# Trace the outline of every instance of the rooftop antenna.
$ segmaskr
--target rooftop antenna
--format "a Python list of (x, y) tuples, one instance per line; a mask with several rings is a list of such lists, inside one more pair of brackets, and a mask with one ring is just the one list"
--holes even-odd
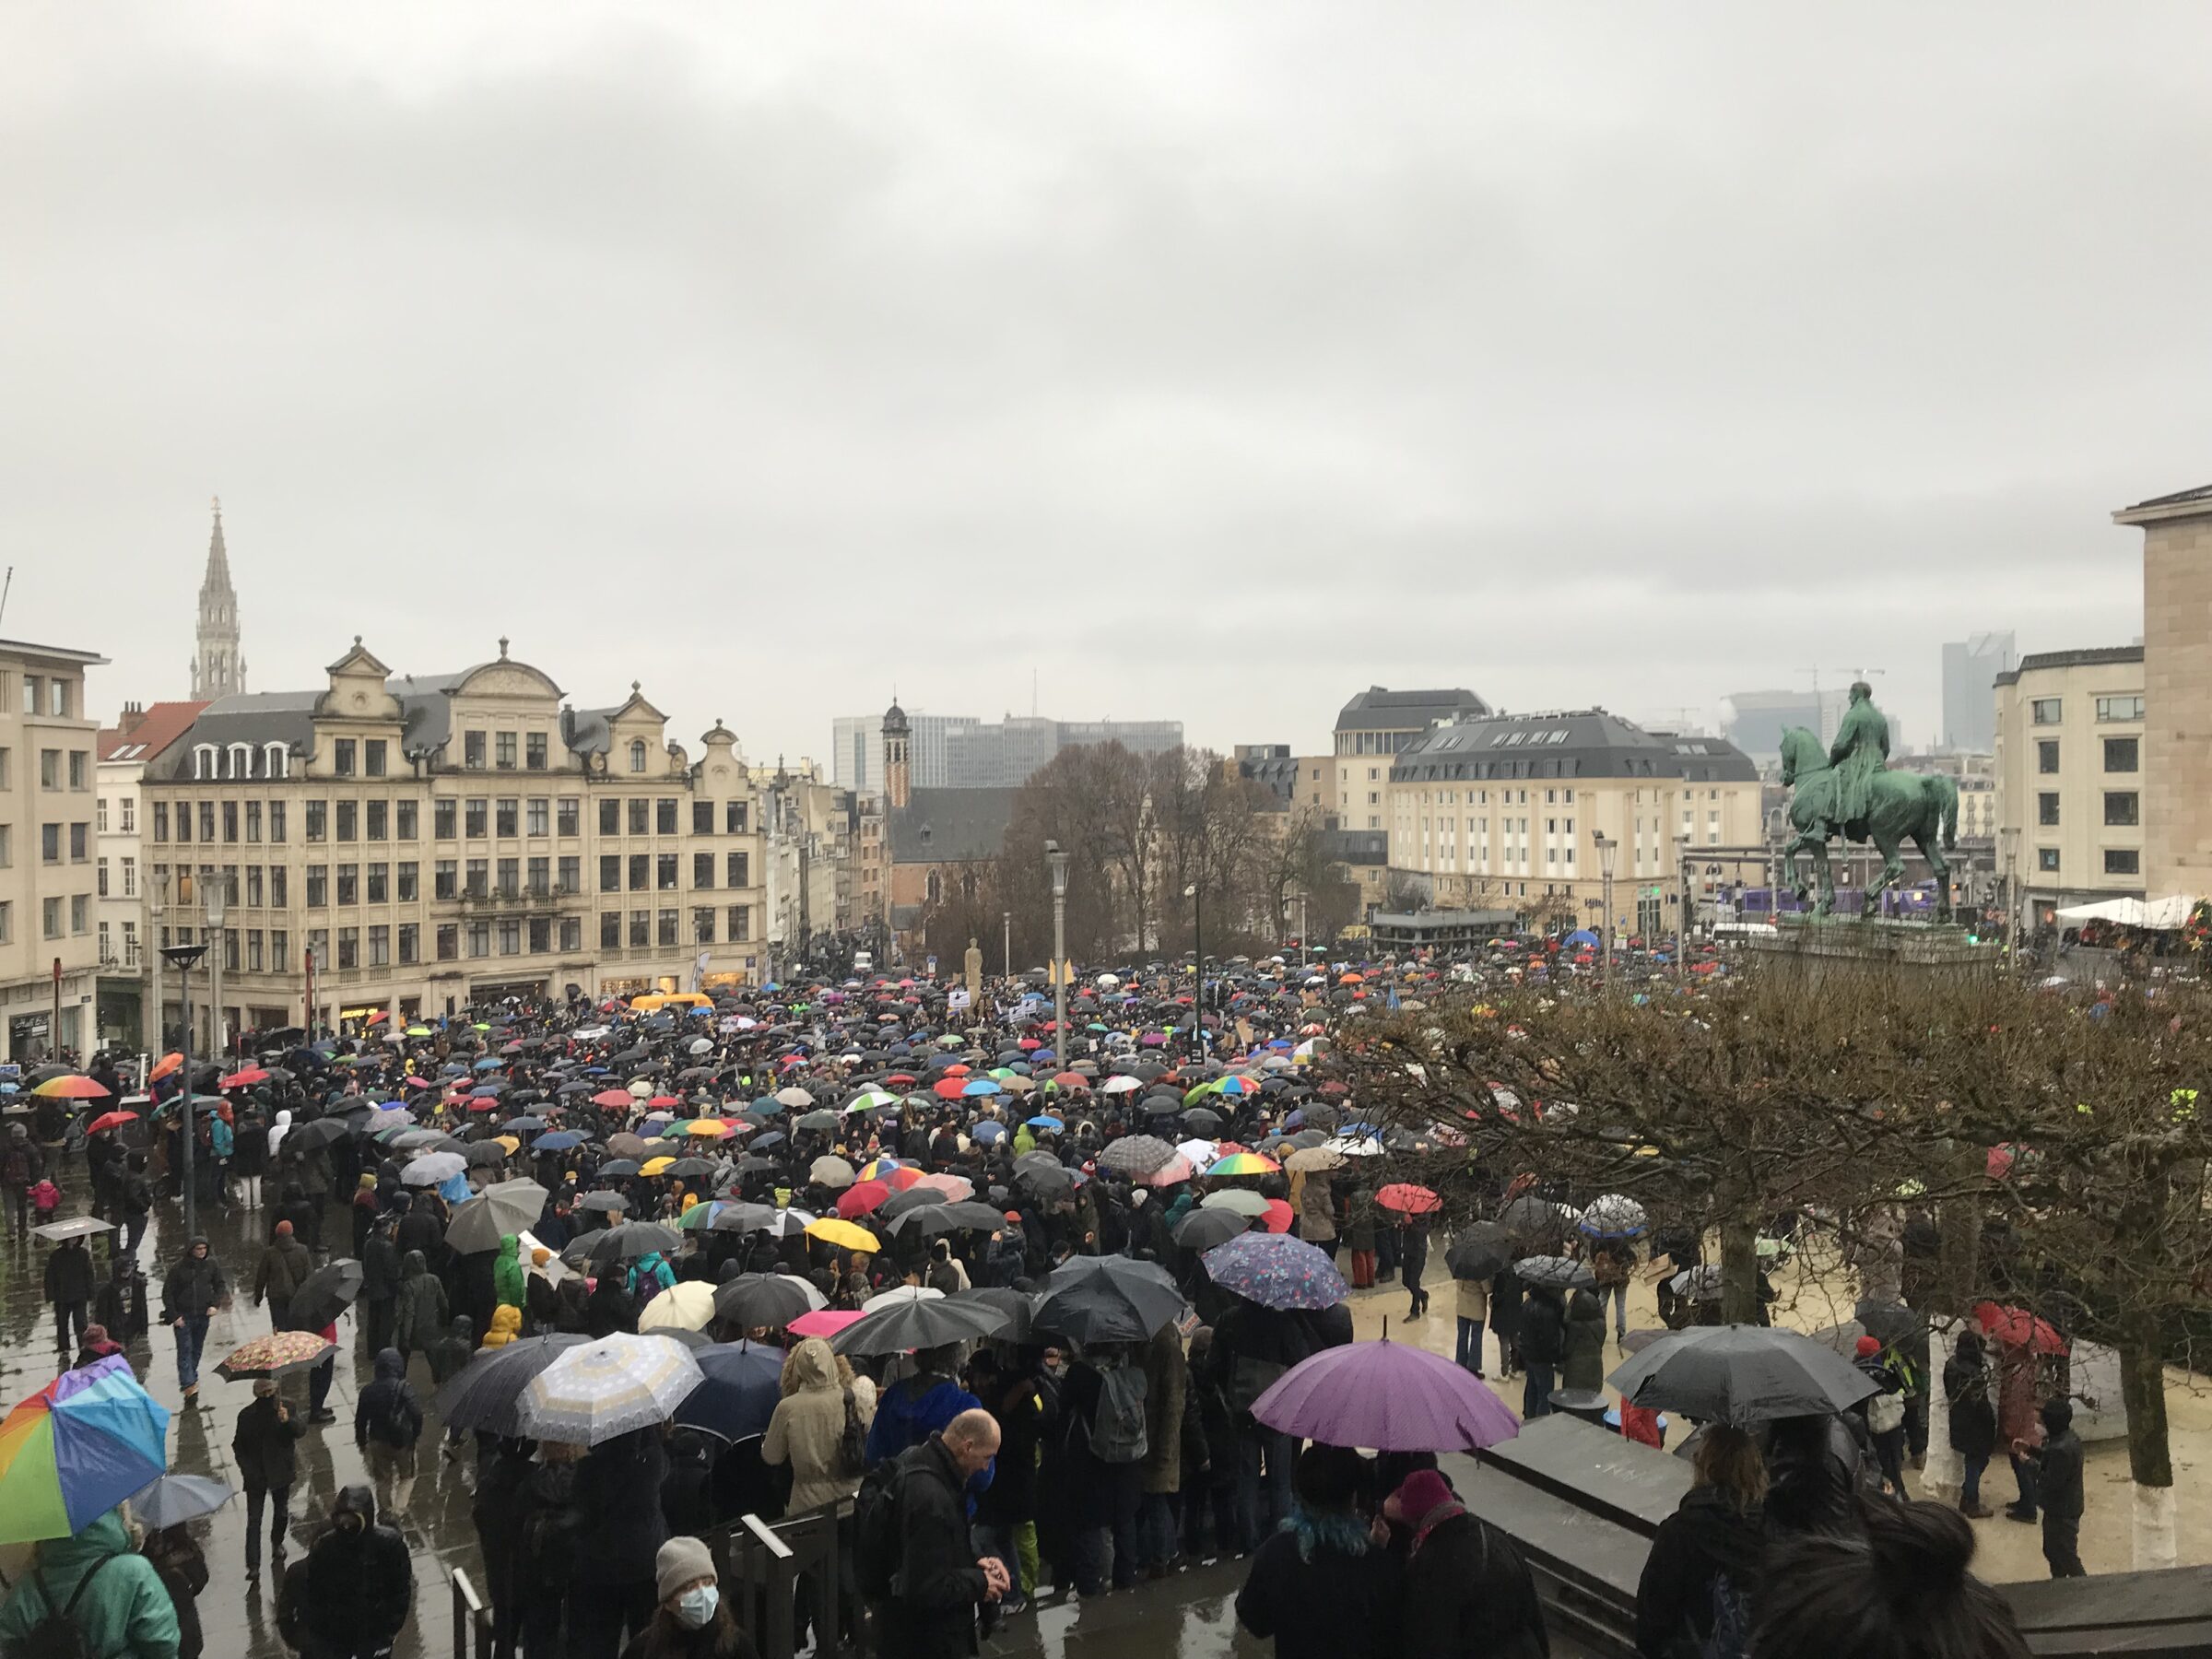
[(5, 582), (0, 582), (0, 618), (4, 618), (6, 599), (12, 587), (13, 567), (11, 563), (6, 569)]

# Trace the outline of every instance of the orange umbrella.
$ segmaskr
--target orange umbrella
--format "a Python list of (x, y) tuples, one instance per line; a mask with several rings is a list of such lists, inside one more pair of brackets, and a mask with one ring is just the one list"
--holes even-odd
[(148, 1081), (157, 1081), (169, 1076), (183, 1065), (182, 1053), (171, 1052), (157, 1062), (150, 1071)]
[(34, 1095), (45, 1098), (79, 1099), (106, 1098), (111, 1091), (88, 1077), (71, 1074), (51, 1078), (36, 1086), (30, 1092)]

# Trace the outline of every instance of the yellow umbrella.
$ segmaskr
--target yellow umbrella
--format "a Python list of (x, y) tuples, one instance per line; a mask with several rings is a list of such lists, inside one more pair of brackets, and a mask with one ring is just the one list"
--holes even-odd
[(727, 1125), (720, 1119), (708, 1118), (688, 1121), (684, 1130), (685, 1135), (700, 1137), (720, 1137), (727, 1132)]
[(651, 1159), (641, 1166), (640, 1174), (646, 1177), (653, 1177), (661, 1174), (670, 1168), (675, 1160), (673, 1157), (665, 1155)]
[(509, 1135), (501, 1135), (491, 1138), (495, 1144), (501, 1146), (511, 1156), (519, 1152), (521, 1143), (518, 1136)]
[(805, 1230), (807, 1235), (831, 1243), (840, 1248), (873, 1253), (879, 1248), (879, 1241), (868, 1230), (852, 1222), (837, 1218), (823, 1218), (808, 1225)]

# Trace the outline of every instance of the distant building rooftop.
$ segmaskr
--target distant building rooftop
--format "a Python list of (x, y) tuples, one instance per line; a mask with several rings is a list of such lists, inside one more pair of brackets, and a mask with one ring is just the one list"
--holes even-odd
[(1720, 737), (1683, 737), (1647, 731), (1600, 708), (1582, 711), (1490, 717), (1438, 728), (1397, 752), (1389, 773), (1393, 782), (1516, 779), (1678, 778), (1695, 782), (1758, 782), (1758, 766), (1733, 743)]
[(1335, 726), (1335, 731), (1418, 731), (1433, 724), (1488, 715), (1491, 708), (1479, 696), (1465, 688), (1442, 688), (1392, 690), (1376, 686), (1356, 695), (1341, 709)]
[(2142, 663), (2145, 652), (2141, 645), (2091, 648), (2030, 654), (2021, 658), (2016, 669), (2001, 672), (1994, 677), (1994, 685), (2000, 686), (2015, 684), (2023, 673), (2079, 666)]

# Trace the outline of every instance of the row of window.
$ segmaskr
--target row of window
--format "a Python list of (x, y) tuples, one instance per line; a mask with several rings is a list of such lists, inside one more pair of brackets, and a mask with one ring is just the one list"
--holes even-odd
[[(2116, 876), (2136, 876), (2140, 874), (2140, 850), (2129, 848), (2110, 848), (2101, 850), (2103, 874)], [(2060, 848), (2047, 846), (2036, 848), (2038, 871), (2042, 873), (2056, 874), (2061, 872)]]
[[(53, 866), (66, 862), (76, 864), (86, 863), (91, 856), (91, 826), (86, 822), (64, 823), (50, 822), (40, 825), (40, 862)], [(12, 825), (0, 825), (0, 867), (12, 867), (14, 861)]]
[[(2098, 722), (2140, 722), (2145, 717), (2145, 697), (2140, 694), (2098, 696), (2094, 699), (2095, 715)], [(2030, 700), (2030, 721), (2037, 725), (2051, 725), (2063, 724), (2063, 698), (2053, 697)]]
[[(582, 891), (580, 856), (442, 859), (433, 862), (433, 898), (438, 900), (567, 896)], [(419, 861), (311, 864), (305, 866), (304, 903), (310, 908), (417, 901), (419, 898)], [(601, 891), (675, 890), (680, 887), (677, 853), (605, 855), (600, 859), (599, 888)], [(288, 908), (288, 867), (226, 865), (220, 871), (230, 900), (251, 908)], [(749, 852), (731, 850), (719, 863), (712, 852), (692, 854), (691, 888), (714, 889), (719, 873), (725, 887), (739, 890), (750, 886)], [(122, 897), (136, 896), (136, 861), (122, 859)], [(103, 858), (99, 865), (99, 894), (109, 896), (109, 862)], [(154, 865), (157, 881), (167, 879), (168, 865)], [(201, 866), (203, 877), (213, 878), (215, 866)]]
[[(2136, 773), (2140, 766), (2140, 738), (2131, 736), (2102, 738), (2103, 771), (2109, 773)], [(2061, 770), (2060, 739), (2037, 739), (2038, 772), (2042, 775), (2056, 775)]]
[[(559, 837), (574, 838), (581, 834), (582, 797), (434, 797), (432, 839), (440, 841)], [(202, 801), (172, 803), (158, 799), (152, 806), (153, 841), (188, 842), (258, 843), (265, 840), (279, 844), (288, 839), (287, 803), (258, 801)], [(311, 800), (303, 802), (303, 836), (308, 842), (419, 840), (418, 800)], [(675, 797), (600, 800), (596, 824), (602, 836), (677, 835), (681, 803)], [(747, 833), (750, 804), (740, 799), (724, 802), (719, 816), (712, 800), (692, 801), (690, 834), (713, 835), (718, 816), (725, 834)], [(130, 803), (125, 802), (124, 829), (131, 830)], [(105, 802), (99, 806), (104, 830)]]
[(74, 700), (73, 681), (28, 673), (24, 677), (24, 701), (22, 712), (29, 716), (44, 715), (55, 718), (71, 718)]
[[(91, 895), (79, 895), (47, 897), (40, 900), (42, 938), (51, 941), (87, 934), (92, 926)], [(0, 900), (0, 946), (13, 943), (13, 901)]]
[[(622, 947), (625, 942), (625, 917), (627, 913), (627, 944), (632, 947), (678, 946), (680, 912), (674, 908), (657, 910), (606, 911), (600, 912), (600, 947), (610, 950)], [(716, 943), (717, 926), (723, 913), (714, 907), (701, 906), (691, 909), (691, 944), (711, 945)], [(752, 911), (750, 905), (733, 905), (726, 908), (727, 940), (735, 944), (751, 940)]]
[[(117, 797), (116, 804), (119, 820), (118, 831), (123, 834), (135, 834), (137, 830), (135, 811), (136, 798), (133, 794)], [(110, 830), (110, 802), (107, 796), (100, 796), (96, 803), (96, 824), (99, 834), (107, 834)], [(0, 788), (5, 788), (5, 780), (0, 778)]]
[[(2103, 824), (2114, 827), (2133, 827), (2140, 824), (2139, 794), (2133, 791), (2109, 791), (2103, 793)], [(2059, 793), (2044, 792), (2038, 794), (2038, 821), (2040, 826), (2055, 827), (2061, 823)]]
[(40, 788), (52, 793), (65, 788), (74, 791), (83, 791), (90, 786), (90, 755), (88, 750), (43, 748), (40, 752)]

